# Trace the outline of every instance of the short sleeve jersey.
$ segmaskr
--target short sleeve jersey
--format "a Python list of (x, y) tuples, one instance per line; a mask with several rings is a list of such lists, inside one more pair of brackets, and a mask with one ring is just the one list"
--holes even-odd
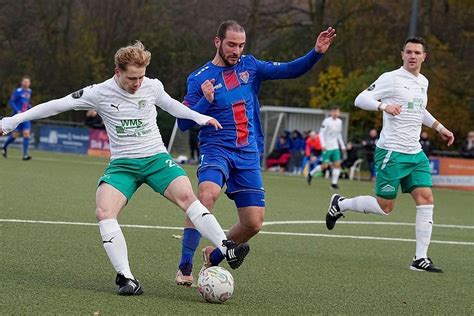
[(408, 154), (415, 154), (422, 150), (419, 142), (424, 112), (427, 105), (427, 92), (429, 83), (426, 77), (421, 74), (415, 76), (402, 67), (393, 71), (382, 74), (364, 93), (373, 99), (379, 100), (385, 104), (400, 104), (402, 108), (401, 115), (393, 116), (385, 112), (383, 114), (383, 126), (377, 146), (383, 149), (395, 151)]

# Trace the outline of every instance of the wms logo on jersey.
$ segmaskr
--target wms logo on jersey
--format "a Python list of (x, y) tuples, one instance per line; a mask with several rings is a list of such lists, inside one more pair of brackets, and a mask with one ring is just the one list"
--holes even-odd
[(123, 119), (125, 120), (120, 120), (121, 124), (121, 126), (116, 126), (116, 130), (117, 134), (122, 134), (127, 133), (131, 131), (135, 131), (139, 129), (143, 128), (143, 121), (140, 119)]

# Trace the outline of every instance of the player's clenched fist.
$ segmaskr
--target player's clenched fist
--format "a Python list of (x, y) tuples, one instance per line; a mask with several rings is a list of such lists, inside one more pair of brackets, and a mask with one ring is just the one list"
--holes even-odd
[(214, 99), (214, 85), (215, 79), (210, 79), (212, 80), (206, 80), (206, 81), (202, 83), (201, 88), (205, 97), (206, 98), (208, 102), (212, 103)]

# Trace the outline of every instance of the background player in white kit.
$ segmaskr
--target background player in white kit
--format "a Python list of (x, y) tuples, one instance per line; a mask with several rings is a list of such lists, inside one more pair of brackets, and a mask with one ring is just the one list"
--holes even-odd
[(375, 111), (383, 110), (383, 128), (376, 147), (375, 158), (377, 171), (376, 184), (376, 198), (369, 196), (359, 196), (352, 198), (345, 198), (336, 194), (332, 196), (326, 218), (327, 229), (333, 229), (338, 219), (348, 210), (359, 212), (386, 215), (393, 210), (398, 189), (400, 185), (403, 193), (410, 193), (416, 202), (416, 254), (409, 268), (416, 271), (443, 272), (440, 268), (434, 266), (427, 253), (431, 238), (434, 204), (432, 190), (431, 174), (428, 159), (422, 150), (419, 141), (422, 124), (437, 130), (441, 136), (448, 141), (448, 147), (454, 142), (454, 134), (440, 123), (426, 110), (428, 81), (420, 72), (422, 64), (426, 57), (426, 44), (422, 38), (417, 37), (406, 39), (401, 52), (403, 66), (396, 70), (382, 74), (368, 89), (359, 94), (355, 101), (355, 105), (363, 109)]
[(330, 116), (323, 120), (319, 134), (322, 148), (322, 163), (309, 172), (307, 178), (308, 184), (311, 184), (311, 180), (315, 173), (327, 170), (332, 163), (333, 166), (331, 184), (331, 189), (339, 189), (338, 184), (337, 185), (340, 174), (341, 162), (341, 155), (340, 148), (344, 153), (346, 149), (342, 136), (342, 120), (339, 118), (340, 114), (340, 109), (337, 105), (331, 109)]
[(51, 116), (69, 110), (96, 110), (103, 120), (110, 139), (111, 160), (99, 181), (96, 194), (96, 216), (105, 250), (112, 264), (117, 272), (116, 283), (119, 287), (118, 295), (138, 295), (142, 293), (141, 285), (131, 273), (125, 239), (117, 220), (119, 214), (141, 184), (145, 183), (184, 210), (199, 232), (221, 250), (232, 268), (238, 268), (250, 249), (246, 243), (238, 245), (226, 238), (225, 234), (215, 218), (199, 201), (193, 193), (191, 184), (183, 169), (172, 160), (164, 145), (156, 121), (156, 105), (176, 117), (190, 119), (201, 125), (212, 125), (217, 129), (222, 128), (217, 120), (191, 110), (169, 96), (159, 80), (145, 77), (146, 68), (151, 61), (151, 53), (147, 51), (141, 42), (137, 41), (134, 45), (121, 48), (115, 53), (115, 75), (106, 81), (80, 90), (66, 97), (41, 104), (28, 111), (0, 120), (0, 131), (5, 134), (11, 132), (22, 122)]

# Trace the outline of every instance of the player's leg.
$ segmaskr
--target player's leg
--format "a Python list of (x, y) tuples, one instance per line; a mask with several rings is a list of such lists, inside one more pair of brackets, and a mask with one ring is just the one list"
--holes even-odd
[(117, 220), (118, 216), (123, 208), (131, 198), (139, 185), (134, 175), (137, 169), (136, 160), (130, 159), (115, 159), (110, 162), (102, 177), (99, 180), (99, 185), (96, 192), (96, 217), (99, 223), (99, 228), (104, 248), (108, 257), (117, 273), (116, 283), (119, 287), (118, 292), (119, 295), (139, 295), (143, 292), (140, 283), (136, 280), (131, 271), (128, 257), (128, 253), (126, 241), (120, 226)]
[(250, 239), (260, 231), (263, 224), (264, 219), (265, 215), (265, 207), (251, 206), (246, 207), (242, 207), (238, 208), (239, 221), (231, 227), (228, 233), (228, 238), (238, 243), (248, 242)]
[[(332, 171), (331, 188), (334, 189), (339, 189), (338, 183), (341, 172), (341, 162), (340, 153), (339, 156), (340, 157), (335, 157), (333, 164), (334, 167)], [(337, 150), (338, 154), (339, 152), (339, 150)]]
[(401, 180), (410, 170), (405, 170), (404, 165), (397, 163), (397, 155), (391, 152), (377, 148), (376, 155), (378, 169), (378, 175), (376, 179), (376, 197), (370, 196), (357, 196), (353, 198), (346, 198), (336, 194), (331, 197), (326, 218), (326, 225), (329, 230), (333, 229), (338, 219), (341, 218), (346, 211), (351, 211), (376, 214), (381, 215), (387, 215), (392, 211), (395, 205), (395, 200)]
[(247, 244), (237, 244), (227, 238), (224, 232), (214, 216), (208, 210), (197, 198), (193, 193), (191, 184), (189, 180), (186, 176), (179, 176), (170, 183), (164, 193), (164, 196), (185, 211), (188, 217), (199, 232), (203, 236), (213, 243), (216, 248), (212, 253), (210, 259), (210, 265), (217, 265), (218, 263), (213, 261), (213, 254), (219, 258), (226, 258), (231, 268), (236, 269), (241, 265), (245, 257), (249, 253), (249, 248)]
[(238, 222), (232, 226), (228, 233), (228, 237), (239, 242), (246, 242), (260, 231), (263, 224), (265, 213), (265, 192), (263, 186), (263, 182), (260, 169), (239, 169), (232, 169), (227, 182), (227, 189), (226, 193), (230, 199), (234, 201), (238, 211)]
[(432, 184), (430, 168), (428, 159), (424, 153), (421, 152), (412, 156), (416, 166), (415, 166), (409, 176), (403, 179), (401, 185), (403, 193), (410, 193), (414, 199), (416, 204), (416, 220), (415, 224), (416, 234), (416, 248), (415, 257), (409, 268), (417, 271), (442, 272), (440, 268), (434, 266), (431, 260), (428, 256), (428, 249), (431, 239), (433, 220), (434, 201), (431, 188)]
[(30, 132), (30, 130), (31, 122), (25, 122), (25, 126), (28, 126), (23, 129), (22, 137), (23, 135), (23, 160), (30, 160), (31, 158), (31, 156), (29, 154)]
[(15, 139), (19, 137), (19, 133), (18, 129), (20, 126), (18, 128), (9, 135), (2, 148), (2, 156), (5, 158), (7, 158), (7, 149), (9, 145), (15, 141)]
[(441, 272), (443, 270), (433, 265), (433, 264), (427, 253), (431, 239), (433, 220), (433, 212), (434, 206), (431, 188), (425, 187), (420, 187), (413, 190), (411, 193), (416, 203), (416, 220), (415, 224), (416, 230), (416, 250), (415, 257), (410, 267), (410, 269), (418, 271)]
[[(202, 204), (210, 211), (212, 211), (216, 202), (220, 195), (221, 189), (225, 182), (225, 174), (228, 174), (226, 160), (221, 151), (216, 151), (212, 153), (204, 152), (201, 158), (201, 164), (197, 171), (199, 184), (198, 191), (198, 197)], [(183, 233), (181, 258), (178, 266), (178, 270), (176, 276), (176, 283), (179, 285), (190, 286), (193, 281), (192, 271), (193, 265), (193, 258), (200, 241), (201, 235), (192, 223), (190, 219), (186, 216), (185, 227)], [(215, 253), (220, 256), (219, 252)]]
[(142, 293), (141, 285), (134, 277), (131, 271), (129, 263), (127, 245), (123, 233), (117, 220), (118, 215), (127, 202), (127, 198), (119, 191), (109, 184), (103, 182), (98, 188), (96, 194), (96, 217), (99, 223), (99, 228), (104, 248), (113, 266), (117, 273), (116, 284), (119, 285), (118, 295), (138, 295)]
[[(193, 281), (192, 272), (194, 255), (199, 245), (201, 236), (199, 232), (194, 226), (190, 219), (186, 215), (185, 227), (183, 232), (181, 258), (178, 267), (178, 273), (177, 271), (176, 281), (178, 285), (191, 286)], [(217, 181), (218, 178), (222, 178), (224, 176), (219, 175), (219, 171), (210, 169), (206, 172), (201, 173), (201, 179), (206, 181), (199, 183), (198, 193), (198, 197), (202, 204), (211, 212), (220, 194), (222, 184), (219, 185), (211, 181)]]
[[(323, 172), (327, 170), (329, 166), (329, 161), (324, 158), (326, 157), (325, 155), (326, 151), (325, 153), (324, 151), (321, 164), (317, 165), (308, 172), (307, 181), (308, 185), (310, 185), (313, 177), (317, 173)], [(312, 162), (314, 159), (314, 163), (317, 163), (317, 157), (311, 156)]]

